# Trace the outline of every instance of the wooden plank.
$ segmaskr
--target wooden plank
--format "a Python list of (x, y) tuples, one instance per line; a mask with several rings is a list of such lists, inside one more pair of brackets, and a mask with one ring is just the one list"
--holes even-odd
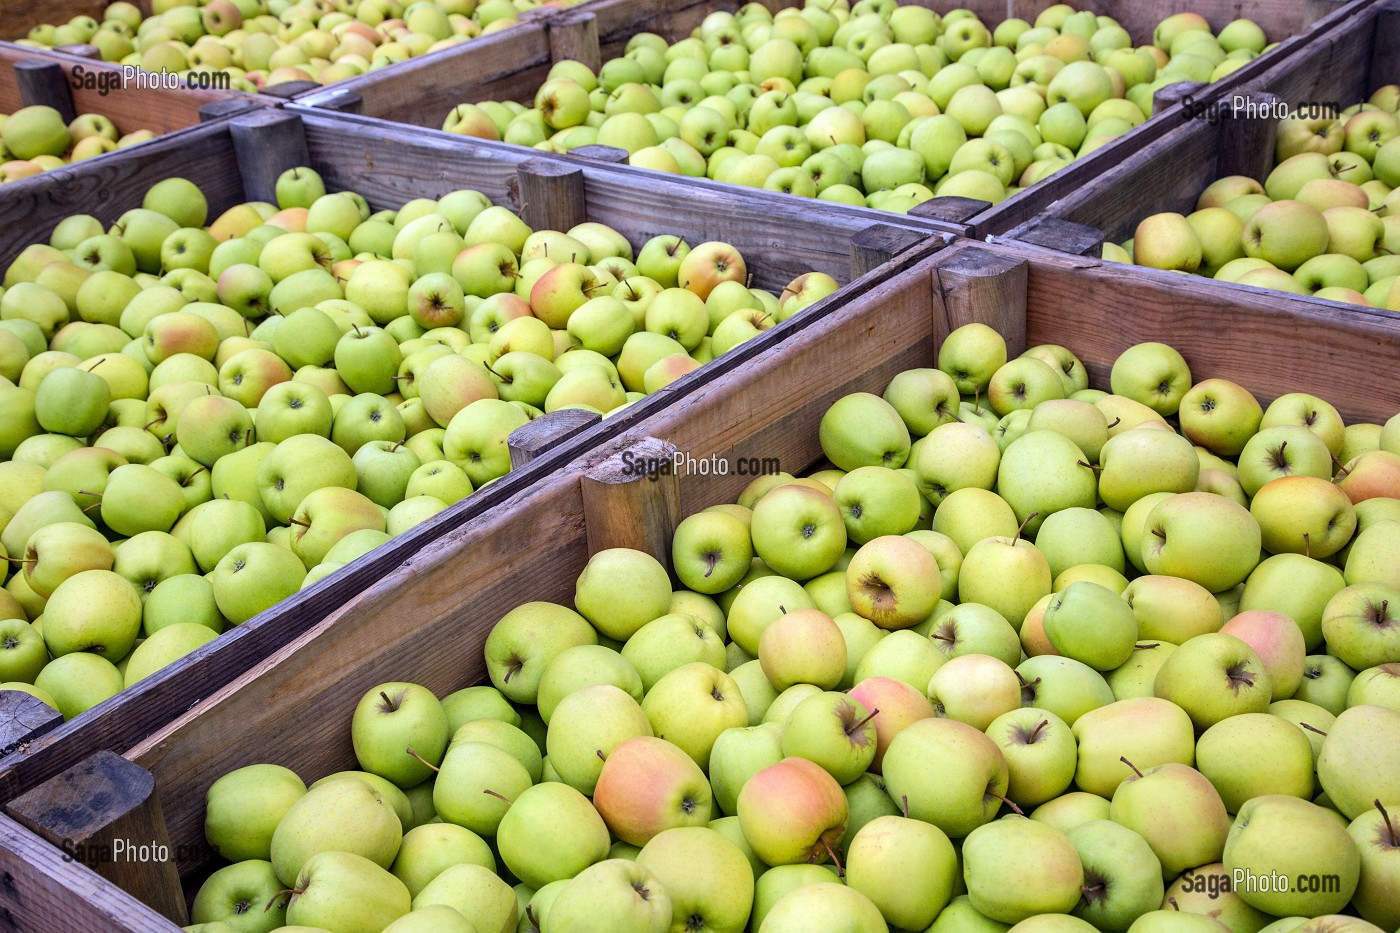
[(275, 184), (283, 172), (308, 165), (311, 161), (302, 121), (295, 114), (271, 109), (265, 109), (235, 117), (230, 124), (230, 132), (244, 191), (250, 199), (277, 203)]
[(956, 252), (934, 268), (934, 277), (943, 312), (935, 322), (933, 332), (938, 341), (957, 328), (970, 323), (978, 323), (990, 326), (1005, 338), (1009, 357), (1019, 356), (1027, 347), (1026, 329), (1028, 265), (1025, 261), (983, 248), (969, 248)]
[(530, 227), (537, 230), (567, 231), (586, 220), (587, 210), (582, 169), (557, 160), (532, 159), (521, 164), (518, 169), (521, 200), (521, 216)]
[(583, 10), (568, 10), (554, 14), (547, 20), (546, 26), (552, 62), (571, 60), (583, 63), (596, 72), (601, 67), (602, 59), (599, 43), (597, 19), (593, 14)]
[(41, 837), (174, 922), (181, 924), (188, 922), (188, 914), (154, 782), (151, 773), (116, 754), (104, 750), (17, 798), (5, 808), (8, 815)]
[(595, 426), (602, 419), (598, 414), (580, 409), (562, 409), (534, 419), (507, 436), (512, 469), (518, 469), (541, 456), (544, 452)]
[(0, 754), (10, 754), (16, 751), (23, 751), (34, 740), (58, 727), (63, 721), (61, 714), (31, 694), (14, 690), (0, 691)]
[(0, 813), (0, 931), (7, 933), (66, 933), (70, 931), (127, 931), (131, 933), (179, 933), (179, 926), (152, 911), (131, 895)]

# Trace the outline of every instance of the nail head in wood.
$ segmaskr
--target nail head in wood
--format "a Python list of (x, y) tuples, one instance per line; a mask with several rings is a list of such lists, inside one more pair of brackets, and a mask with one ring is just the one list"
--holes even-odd
[(941, 299), (943, 316), (938, 320), (939, 310), (935, 302), (935, 339), (940, 343), (946, 335), (962, 325), (977, 322), (990, 326), (1005, 338), (1010, 359), (1019, 356), (1026, 348), (1027, 322), (1028, 262), (1003, 255), (981, 247), (973, 247), (960, 251), (934, 269), (934, 287)]
[(178, 924), (188, 922), (177, 866), (151, 772), (111, 751), (101, 751), (8, 803), (6, 813), (30, 830)]
[(512, 469), (518, 469), (545, 453), (553, 447), (589, 429), (602, 419), (597, 413), (579, 409), (563, 409), (533, 420), (512, 432), (507, 440)]
[(48, 106), (58, 111), (66, 123), (72, 121), (76, 115), (71, 89), (63, 66), (56, 62), (33, 60), (25, 60), (16, 63), (13, 68), (23, 106)]
[(596, 17), (592, 13), (568, 10), (551, 17), (545, 21), (548, 35), (552, 63), (568, 60), (580, 61), (596, 72), (602, 64), (598, 29)]
[(523, 219), (532, 229), (566, 231), (587, 220), (583, 169), (563, 161), (547, 159), (530, 159), (518, 167)]
[(669, 568), (672, 536), (680, 518), (680, 490), (675, 468), (677, 449), (673, 444), (648, 436), (588, 467), (581, 478), (581, 490), (590, 555), (609, 548), (626, 547), (647, 552)]
[(62, 725), (63, 719), (61, 714), (31, 694), (20, 691), (6, 690), (0, 692), (0, 764), (10, 755), (23, 752), (27, 744)]
[(575, 148), (569, 151), (568, 156), (584, 159), (591, 161), (612, 164), (626, 164), (629, 158), (629, 154), (627, 150), (617, 147), (595, 144)]
[(906, 251), (924, 242), (927, 235), (918, 231), (886, 224), (874, 224), (859, 231), (852, 237), (851, 252), (851, 280), (856, 279)]
[(230, 128), (245, 194), (248, 199), (276, 202), (275, 185), (278, 177), (287, 169), (311, 164), (302, 120), (296, 115), (280, 109), (262, 108), (233, 118)]

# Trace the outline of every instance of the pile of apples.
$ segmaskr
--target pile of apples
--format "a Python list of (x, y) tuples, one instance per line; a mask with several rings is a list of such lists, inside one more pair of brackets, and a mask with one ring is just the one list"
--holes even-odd
[(204, 194), (185, 178), (163, 180), (109, 229), (88, 215), (66, 218), (47, 243), (28, 246), (7, 271), (0, 292), (0, 584), (0, 687), (31, 691), (70, 719), (510, 471), (508, 434), (546, 412), (575, 407), (605, 414), (664, 386), (837, 288), (830, 276), (809, 273), (779, 296), (748, 288), (744, 258), (729, 245), (657, 236), (635, 253), (627, 238), (600, 223), (583, 223), (566, 232), (532, 230), (514, 213), (467, 189), (374, 214), (359, 194), (326, 192), (317, 172), (291, 168), (276, 183), (278, 203), (238, 204), (210, 223)]
[(159, 73), (224, 72), (232, 76), (232, 88), (250, 92), (289, 81), (337, 82), (418, 56), (455, 46), (472, 38), (516, 25), (519, 13), (538, 6), (568, 4), (554, 0), (545, 3), (522, 0), (382, 0), (152, 0), (150, 17), (133, 3), (119, 0), (106, 6), (100, 19), (78, 14), (65, 24), (35, 26), (19, 44), (43, 48), (87, 44), (97, 46), (103, 60)]
[(1109, 392), (1087, 388), (1083, 365), (1064, 347), (1040, 346), (1009, 362), (1001, 336), (980, 323), (958, 329), (941, 345), (937, 367), (900, 373), (880, 396), (860, 392), (837, 401), (820, 420), (820, 445), (833, 466), (800, 479), (784, 473), (754, 480), (737, 501), (692, 514), (677, 527), (670, 552), (679, 588), (655, 556), (619, 547), (594, 553), (577, 581), (572, 606), (530, 601), (503, 616), (484, 641), (490, 682), (442, 697), (406, 681), (371, 688), (352, 714), (349, 734), (359, 768), (306, 785), (288, 768), (262, 763), (224, 775), (207, 792), (206, 838), (226, 860), (195, 897), (193, 931), (312, 929), (343, 933), (561, 933), (981, 931), (1119, 933), (1392, 932), (1400, 922), (1400, 422), (1349, 425), (1321, 398), (1287, 394), (1264, 409), (1246, 389), (1222, 379), (1194, 380), (1180, 353), (1160, 343), (1134, 345), (1112, 367)]
[(47, 106), (38, 105), (23, 108), (11, 114), (0, 113), (0, 184), (16, 180), (152, 139), (155, 134), (149, 130), (139, 130), (123, 135), (107, 116), (93, 113), (82, 114), (66, 124), (57, 110)]
[(447, 131), (557, 151), (598, 143), (626, 149), (634, 166), (903, 213), (934, 196), (964, 196), (996, 203), (1131, 130), (1152, 114), (1152, 93), (1173, 82), (1217, 80), (1266, 49), (1266, 34), (1250, 20), (1235, 20), (1215, 35), (1199, 14), (1181, 12), (1161, 21), (1150, 45), (1134, 48), (1131, 35), (1111, 18), (1056, 3), (1031, 22), (1011, 18), (992, 29), (966, 9), (941, 15), (923, 6), (899, 6), (892, 0), (809, 0), (774, 14), (758, 3), (708, 15), (692, 36), (669, 46), (661, 36), (645, 33), (631, 38), (622, 57), (604, 63), (597, 75), (577, 60), (557, 63), (528, 110), (514, 102), (459, 105), (442, 124)]
[(1219, 280), (1400, 312), (1400, 193), (1400, 84), (1380, 87), (1366, 102), (1349, 107), (1336, 120), (1292, 117), (1279, 122), (1274, 168), (1262, 183), (1248, 176), (1224, 176), (1201, 192), (1195, 212), (1185, 216), (1169, 212), (1149, 216), (1138, 225), (1133, 239), (1120, 246), (1105, 244), (1103, 258), (1155, 268), (1189, 272)]

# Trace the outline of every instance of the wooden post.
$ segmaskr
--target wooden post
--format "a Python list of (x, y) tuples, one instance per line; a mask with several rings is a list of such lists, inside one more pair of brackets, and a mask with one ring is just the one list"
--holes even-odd
[(973, 247), (962, 251), (934, 268), (934, 286), (942, 304), (942, 320), (935, 320), (934, 333), (937, 342), (957, 327), (974, 322), (986, 324), (1002, 335), (1006, 342), (1009, 358), (1016, 358), (1026, 349), (1027, 323), (1028, 264), (1023, 260), (997, 254), (979, 247)]
[(523, 219), (534, 230), (566, 231), (587, 220), (583, 170), (558, 161), (545, 159), (531, 159), (518, 166)]
[(1198, 82), (1181, 82), (1165, 86), (1153, 94), (1153, 112), (1148, 116), (1158, 116), (1171, 107), (1198, 93), (1205, 85)]
[(563, 409), (533, 420), (512, 432), (508, 438), (508, 444), (512, 469), (518, 469), (545, 453), (551, 448), (587, 430), (600, 421), (601, 417), (596, 413), (578, 409)]
[(72, 95), (64, 69), (60, 63), (36, 60), (22, 60), (13, 66), (14, 75), (19, 88), (21, 100), (24, 106), (42, 105), (51, 107), (59, 112), (65, 122), (71, 122), (76, 116)]
[(310, 161), (303, 124), (299, 116), (282, 110), (266, 108), (233, 118), (230, 128), (246, 198), (276, 203), (275, 184), (281, 173), (290, 168), (309, 165)]
[(909, 215), (930, 220), (973, 227), (973, 218), (992, 207), (991, 203), (983, 200), (957, 196), (934, 197), (909, 210)]
[(1260, 108), (1251, 113), (1247, 111), (1230, 111), (1228, 122), (1222, 124), (1221, 145), (1217, 165), (1219, 176), (1245, 175), (1262, 182), (1266, 179), (1274, 166), (1278, 119), (1274, 114), (1276, 108), (1285, 103), (1276, 95), (1265, 92), (1247, 93), (1243, 96), (1251, 108)]
[(1370, 65), (1370, 77), (1366, 87), (1372, 89), (1394, 82), (1394, 63), (1400, 55), (1400, 3), (1395, 0), (1385, 0), (1377, 10), (1374, 26), (1374, 42)]
[(581, 489), (590, 555), (609, 548), (626, 547), (646, 551), (670, 568), (671, 540), (680, 518), (680, 498), (679, 479), (675, 472), (676, 447), (668, 442), (646, 437), (588, 467), (581, 478)]
[(566, 10), (551, 17), (545, 21), (550, 47), (551, 61), (555, 63), (567, 60), (579, 61), (596, 72), (601, 66), (601, 55), (597, 21), (594, 14), (575, 10)]
[(180, 880), (166, 825), (155, 791), (154, 777), (149, 771), (108, 750), (98, 753), (10, 802), (5, 808), (7, 815), (179, 925), (188, 921)]
[(909, 249), (925, 241), (926, 235), (920, 232), (887, 224), (875, 224), (857, 232), (852, 238), (851, 251), (851, 279), (855, 280)]
[(5, 690), (0, 692), (0, 762), (9, 755), (23, 752), (27, 744), (62, 725), (63, 719), (61, 714), (31, 694), (20, 691)]
[(1105, 238), (1103, 232), (1090, 226), (1056, 218), (1040, 216), (1023, 223), (1006, 234), (995, 239), (1019, 242), (1070, 254), (1101, 258)]
[(611, 164), (627, 164), (630, 155), (627, 150), (617, 147), (594, 144), (575, 148), (569, 151), (567, 155), (595, 162)]

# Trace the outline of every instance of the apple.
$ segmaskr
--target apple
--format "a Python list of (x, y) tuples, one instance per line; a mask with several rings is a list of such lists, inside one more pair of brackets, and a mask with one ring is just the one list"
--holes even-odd
[(661, 738), (638, 736), (625, 740), (616, 746), (603, 765), (592, 801), (616, 838), (641, 847), (663, 830), (684, 826), (704, 826), (711, 816), (712, 792), (703, 772), (689, 755)]
[(847, 802), (839, 784), (818, 765), (803, 758), (788, 757), (756, 774), (746, 782), (738, 797), (737, 812), (744, 835), (758, 856), (769, 865), (778, 865), (819, 862), (834, 854), (832, 848), (843, 833), (848, 812)]
[[(1035, 915), (1064, 913), (1077, 906), (1085, 880), (1083, 866), (1073, 845), (1063, 832), (1047, 824), (1015, 815), (1011, 815), (973, 830), (963, 842), (964, 873), (971, 905), (984, 916), (1005, 923), (1018, 923)], [(1013, 879), (1025, 876), (1036, 880), (1031, 885), (1019, 884)]]
[[(881, 816), (864, 825), (853, 837), (847, 849), (845, 868), (847, 887), (868, 897), (888, 922), (907, 929), (925, 929), (938, 917), (953, 895), (958, 877), (958, 866), (954, 848), (946, 835), (934, 825), (898, 816)], [(924, 882), (912, 887), (905, 883), (910, 871)]]
[(1004, 798), (1008, 779), (1007, 764), (998, 746), (982, 732), (955, 720), (928, 718), (912, 721), (892, 739), (882, 762), (882, 773), (892, 798), (906, 804), (910, 815), (938, 826), (951, 838), (960, 839), (995, 816)]

